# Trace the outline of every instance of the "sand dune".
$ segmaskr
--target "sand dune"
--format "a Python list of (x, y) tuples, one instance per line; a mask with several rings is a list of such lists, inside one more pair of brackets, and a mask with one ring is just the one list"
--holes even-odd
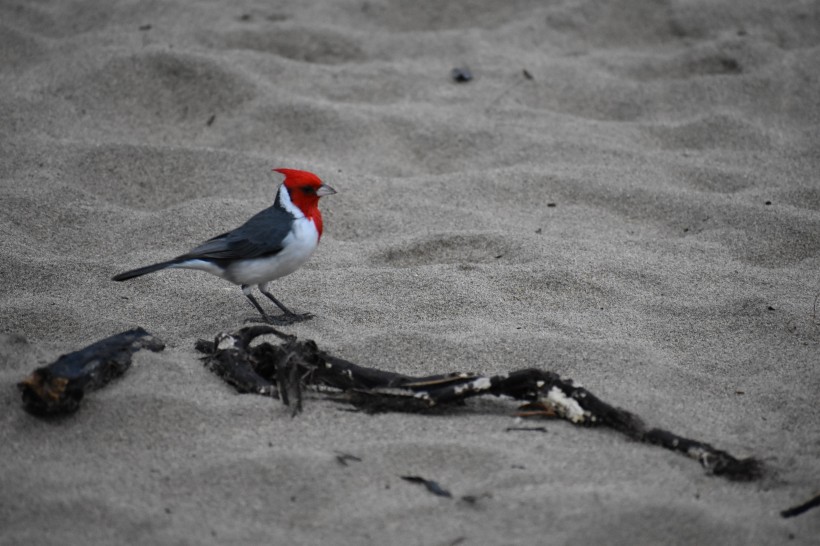
[[(813, 544), (820, 536), (818, 512), (783, 520), (778, 512), (820, 493), (819, 325), (814, 310), (820, 264), (820, 8), (813, 2), (487, 1), (190, 2), (89, 2), (0, 3), (0, 401), (0, 543), (271, 544)], [(277, 182), (274, 166), (311, 169), (340, 192), (324, 200), (325, 232), (319, 251), (304, 269), (275, 283), (273, 291), (287, 305), (317, 317), (287, 329), (353, 361), (403, 373), (498, 372), (533, 366), (554, 370), (654, 424), (766, 463), (769, 472), (760, 483), (732, 483), (706, 474), (694, 461), (607, 432), (547, 421), (547, 434), (506, 432), (516, 405), (488, 399), (439, 415), (360, 414), (314, 396), (295, 420), (277, 400), (236, 394), (200, 364), (193, 342), (239, 326), (253, 312), (237, 287), (203, 273), (171, 270), (124, 284), (109, 281), (116, 272), (178, 255), (206, 238), (236, 226), (272, 201)], [(77, 415), (53, 423), (25, 414), (14, 384), (32, 369), (100, 338), (139, 325), (168, 342), (164, 353), (139, 353), (129, 374), (87, 398)], [(436, 497), (401, 475), (424, 475), (450, 489), (454, 499)], [(450, 69), (467, 66), (476, 78), (464, 85), (451, 81)], [(337, 451), (363, 459), (342, 467)]]

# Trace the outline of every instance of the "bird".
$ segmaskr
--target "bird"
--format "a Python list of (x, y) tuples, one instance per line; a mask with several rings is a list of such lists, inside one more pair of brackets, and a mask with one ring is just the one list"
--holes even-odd
[[(112, 281), (124, 281), (162, 270), (176, 268), (202, 270), (240, 286), (243, 293), (261, 315), (263, 322), (274, 324), (289, 324), (312, 318), (312, 313), (296, 314), (284, 305), (268, 291), (268, 283), (294, 272), (308, 260), (317, 247), (323, 233), (323, 220), (318, 204), (320, 198), (338, 193), (312, 172), (285, 168), (272, 169), (284, 175), (285, 179), (278, 188), (273, 205), (263, 210), (235, 229), (211, 238), (188, 252), (172, 259), (120, 273), (112, 277)], [(254, 286), (282, 310), (283, 315), (274, 317), (267, 313), (251, 293)]]

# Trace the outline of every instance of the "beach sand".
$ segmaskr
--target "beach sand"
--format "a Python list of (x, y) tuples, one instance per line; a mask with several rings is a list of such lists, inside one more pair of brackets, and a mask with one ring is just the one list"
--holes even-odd
[[(820, 287), (820, 8), (815, 1), (706, 1), (367, 0), (255, 2), (135, 1), (0, 2), (0, 544), (819, 544), (820, 509), (786, 520), (779, 513), (820, 493), (820, 319), (813, 310)], [(312, 394), (296, 418), (277, 399), (237, 394), (203, 367), (193, 343), (239, 327), (254, 312), (236, 286), (201, 272), (166, 271), (124, 283), (109, 280), (117, 272), (176, 256), (271, 204), (279, 179), (274, 167), (310, 169), (339, 192), (322, 200), (326, 228), (319, 250), (303, 269), (272, 284), (272, 292), (289, 307), (316, 317), (285, 330), (359, 364), (415, 375), (463, 371), (494, 374), (532, 366), (552, 370), (655, 425), (765, 463), (768, 472), (760, 482), (736, 483), (706, 474), (697, 462), (606, 430), (575, 427), (566, 421), (516, 422), (516, 403), (490, 398), (435, 415), (365, 414)], [(46, 422), (24, 412), (15, 384), (32, 370), (96, 340), (140, 325), (168, 343), (162, 353), (139, 352), (129, 373), (86, 398), (72, 417)], [(454, 495), (444, 499), (400, 478), (410, 474), (434, 480)], [(469, 67), (475, 79), (459, 85), (450, 76), (455, 67)], [(506, 432), (511, 426), (546, 426), (547, 432)], [(361, 458), (339, 464), (338, 452)]]

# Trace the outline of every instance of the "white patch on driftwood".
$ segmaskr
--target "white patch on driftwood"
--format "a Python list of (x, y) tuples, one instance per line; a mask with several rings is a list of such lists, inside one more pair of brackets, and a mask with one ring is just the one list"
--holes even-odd
[(590, 413), (583, 409), (577, 401), (567, 396), (563, 391), (556, 387), (552, 387), (548, 392), (545, 402), (551, 406), (558, 415), (570, 421), (575, 424), (580, 424), (588, 421), (592, 417)]
[[(402, 387), (378, 387), (369, 389), (365, 391), (369, 394), (382, 394), (392, 396), (421, 399), (429, 401), (430, 397), (428, 393), (424, 391), (420, 391), (416, 392)], [(352, 379), (352, 372), (348, 370), (346, 371), (351, 374)]]
[(215, 351), (228, 349), (231, 348), (238, 348), (240, 342), (239, 338), (225, 333), (217, 335)]
[(487, 390), (491, 387), (491, 383), (490, 379), (485, 377), (481, 377), (471, 382), (454, 388), (455, 395), (459, 396), (466, 392), (472, 391), (477, 392)]

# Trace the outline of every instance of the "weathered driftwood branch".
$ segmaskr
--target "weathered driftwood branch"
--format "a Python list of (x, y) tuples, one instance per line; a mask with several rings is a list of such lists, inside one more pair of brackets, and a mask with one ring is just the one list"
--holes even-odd
[[(490, 376), (460, 373), (416, 377), (360, 366), (320, 350), (312, 340), (300, 341), (267, 325), (257, 325), (229, 334), (220, 334), (214, 342), (200, 341), (196, 348), (207, 355), (203, 359), (206, 366), (242, 392), (276, 395), (292, 407), (294, 414), (301, 410), (302, 391), (305, 386), (324, 387), (342, 391), (342, 398), (359, 408), (369, 412), (390, 411), (421, 412), (431, 408), (463, 403), (467, 398), (483, 395), (505, 396), (529, 402), (523, 408), (522, 416), (557, 416), (578, 425), (609, 427), (635, 440), (665, 447), (699, 461), (710, 473), (734, 480), (754, 480), (762, 475), (762, 464), (754, 458), (739, 459), (708, 444), (681, 437), (661, 429), (650, 429), (634, 414), (606, 403), (585, 389), (551, 371), (526, 369)], [(265, 342), (252, 346), (254, 339), (263, 335), (274, 335), (282, 341), (277, 345)]]
[(39, 368), (18, 384), (25, 409), (31, 413), (40, 416), (71, 413), (77, 410), (85, 393), (102, 387), (115, 378), (125, 373), (130, 366), (132, 354), (144, 348), (157, 352), (164, 349), (164, 343), (141, 328), (137, 328), (117, 334), (92, 344), (78, 351), (61, 356), (53, 363), (46, 367)]

